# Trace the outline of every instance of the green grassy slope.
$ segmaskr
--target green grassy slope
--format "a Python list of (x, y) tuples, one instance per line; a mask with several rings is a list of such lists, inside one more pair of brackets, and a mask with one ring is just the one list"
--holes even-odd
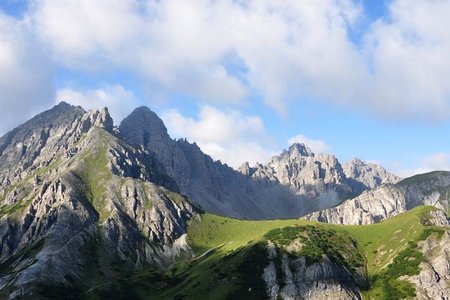
[[(258, 221), (237, 220), (208, 214), (202, 215), (201, 219), (194, 220), (188, 231), (188, 241), (196, 253), (196, 258), (189, 260), (183, 260), (173, 265), (165, 273), (149, 268), (130, 279), (126, 278), (109, 286), (108, 291), (100, 289), (94, 292), (117, 300), (121, 292), (132, 292), (144, 299), (265, 299), (265, 286), (261, 275), (268, 262), (265, 246), (268, 239), (280, 245), (286, 244), (289, 239), (299, 237), (309, 246), (303, 248), (297, 255), (303, 255), (312, 260), (317, 259), (324, 253), (353, 270), (360, 270), (362, 263), (370, 283), (370, 288), (363, 291), (364, 299), (398, 299), (415, 296), (413, 285), (399, 279), (403, 275), (413, 275), (419, 271), (418, 265), (425, 259), (417, 249), (417, 242), (425, 239), (431, 234), (441, 235), (444, 229), (430, 226), (425, 226), (428, 212), (435, 208), (427, 207), (418, 207), (414, 209), (382, 223), (364, 226), (348, 226), (317, 223), (302, 220)], [(354, 244), (351, 256), (346, 255), (349, 251), (346, 245)]]

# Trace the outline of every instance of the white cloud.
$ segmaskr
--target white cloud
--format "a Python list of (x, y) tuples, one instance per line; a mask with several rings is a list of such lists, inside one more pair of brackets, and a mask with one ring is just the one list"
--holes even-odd
[[(89, 71), (116, 68), (132, 72), (155, 93), (178, 92), (192, 96), (204, 103), (225, 102), (233, 105), (243, 102), (253, 93), (260, 94), (266, 103), (283, 115), (295, 99), (315, 99), (358, 109), (393, 119), (413, 119), (442, 120), (450, 115), (450, 67), (450, 37), (446, 24), (450, 14), (450, 1), (397, 0), (390, 3), (387, 16), (361, 30), (361, 44), (357, 45), (351, 40), (350, 29), (356, 32), (364, 13), (360, 4), (352, 0), (322, 1), (309, 0), (303, 1), (206, 1), (150, 1), (101, 0), (93, 1), (63, 0), (45, 0), (34, 2), (28, 14), (39, 36), (51, 49), (57, 62), (71, 67)], [(235, 65), (229, 62), (230, 55)]]
[(145, 29), (145, 24), (140, 16), (139, 7), (137, 1), (107, 0), (90, 1), (82, 0), (46, 0), (31, 2), (30, 15), (35, 30), (39, 37), (49, 45), (54, 54), (55, 61), (74, 67), (81, 67), (89, 69), (113, 61), (121, 60), (120, 56), (126, 57), (131, 53), (127, 51), (126, 44), (132, 45), (136, 43), (142, 30), (138, 29)]
[[(193, 1), (59, 0), (29, 1), (29, 7), (22, 20), (0, 14), (0, 104), (1, 132), (21, 122), (31, 114), (49, 106), (53, 102), (52, 69), (66, 67), (97, 76), (125, 72), (152, 93), (166, 98), (174, 93), (182, 94), (202, 103), (227, 103), (231, 105), (241, 105), (255, 94), (281, 114), (288, 112), (296, 99), (313, 99), (354, 108), (386, 118), (394, 119), (439, 121), (448, 119), (450, 112), (450, 34), (447, 28), (447, 21), (450, 17), (450, 1), (395, 0), (388, 4), (388, 15), (361, 30), (359, 20), (365, 16), (359, 2), (348, 0), (326, 1), (235, 1), (223, 0), (215, 1), (199, 0)], [(350, 35), (361, 31), (360, 45), (353, 42)]]
[(39, 50), (39, 46), (34, 40), (28, 29), (26, 22), (19, 21), (5, 15), (0, 10), (0, 125), (0, 134), (4, 133), (9, 130), (18, 125), (39, 111), (50, 106), (53, 101), (53, 92), (51, 66), (43, 52)]
[(131, 113), (132, 109), (139, 105), (139, 101), (138, 100), (131, 91), (127, 90), (121, 85), (105, 85), (100, 88), (85, 90), (76, 90), (68, 88), (61, 89), (57, 91), (56, 102), (65, 101), (74, 105), (78, 105), (86, 109), (101, 109), (104, 107), (108, 107), (110, 113), (116, 125), (126, 116)]
[(376, 110), (380, 114), (395, 118), (406, 116), (434, 120), (444, 120), (450, 115), (450, 83), (447, 79), (450, 75), (450, 33), (446, 29), (448, 20), (450, 16), (450, 1), (442, 1), (396, 0), (389, 6), (390, 18), (374, 23), (371, 29), (366, 35), (366, 54), (371, 64), (372, 72), (368, 86), (367, 101), (371, 108)]
[(224, 162), (235, 168), (239, 167), (243, 163), (247, 161), (253, 164), (257, 162), (266, 162), (275, 152), (268, 150), (270, 146), (268, 140), (262, 120), (258, 117), (243, 115), (242, 113), (232, 110), (222, 111), (210, 106), (205, 106), (200, 109), (199, 116), (195, 119), (183, 116), (176, 110), (169, 110), (164, 112), (161, 117), (168, 128), (169, 133), (173, 136), (180, 138), (186, 138), (191, 141), (195, 141), (204, 152), (210, 155), (215, 159), (219, 159)]
[(324, 142), (325, 141), (310, 138), (305, 136), (301, 134), (300, 134), (293, 137), (288, 140), (288, 144), (291, 145), (295, 143), (303, 143), (307, 145), (314, 153), (331, 153), (332, 151), (332, 147)]

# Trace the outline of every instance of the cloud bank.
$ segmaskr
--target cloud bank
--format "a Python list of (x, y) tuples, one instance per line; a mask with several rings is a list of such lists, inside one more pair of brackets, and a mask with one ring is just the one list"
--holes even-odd
[(160, 91), (175, 91), (195, 97), (206, 103), (220, 103), (237, 104), (248, 101), (249, 96), (256, 95), (282, 115), (288, 112), (288, 107), (303, 99), (314, 99), (360, 110), (383, 118), (400, 119), (442, 120), (450, 116), (450, 83), (447, 79), (450, 75), (450, 34), (445, 25), (450, 15), (450, 1), (397, 0), (389, 3), (387, 16), (364, 27), (365, 13), (359, 2), (348, 0), (324, 1), (138, 1), (110, 0), (87, 1), (65, 0), (44, 0), (31, 3), (28, 15), (36, 36), (49, 48), (56, 63), (67, 67), (90, 71), (118, 68), (135, 73), (139, 79)]

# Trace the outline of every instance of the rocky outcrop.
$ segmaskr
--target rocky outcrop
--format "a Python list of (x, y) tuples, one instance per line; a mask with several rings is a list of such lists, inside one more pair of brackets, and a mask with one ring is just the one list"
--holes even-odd
[(325, 154), (314, 154), (305, 144), (294, 144), (284, 151), (281, 155), (273, 157), (267, 165), (257, 164), (254, 168), (249, 168), (248, 164), (244, 164), (240, 169), (242, 173), (250, 176), (257, 181), (264, 187), (269, 187), (279, 185), (288, 187), (294, 194), (302, 196), (308, 199), (312, 199), (310, 210), (317, 210), (322, 209), (336, 205), (351, 195), (352, 195), (352, 189), (347, 183), (347, 179), (339, 162), (333, 155)]
[(419, 243), (419, 247), (424, 256), (425, 260), (420, 265), (420, 274), (413, 276), (405, 276), (401, 279), (411, 282), (415, 286), (417, 299), (448, 299), (450, 295), (450, 231), (446, 230), (441, 236), (434, 234), (424, 241)]
[(385, 176), (390, 178), (387, 172), (382, 174), (382, 168), (365, 165), (364, 180), (371, 176), (374, 181), (367, 185), (362, 185), (354, 178), (347, 178), (341, 165), (334, 156), (327, 154), (314, 154), (305, 144), (295, 144), (278, 156), (273, 157), (267, 165), (258, 164), (252, 167), (246, 162), (238, 172), (203, 153), (199, 147), (182, 139), (176, 141), (170, 138), (162, 121), (156, 114), (146, 107), (141, 107), (134, 110), (119, 126), (120, 136), (129, 143), (149, 153), (160, 171), (173, 179), (179, 192), (188, 196), (203, 210), (217, 214), (240, 218), (253, 219), (295, 218), (314, 211), (334, 206), (356, 194), (379, 184), (374, 178)]
[(426, 205), (433, 206), (444, 211), (448, 211), (449, 207), (449, 202), (448, 195), (450, 191), (450, 172), (434, 172), (420, 175), (406, 179), (394, 185), (387, 184), (375, 189), (364, 192), (359, 196), (353, 199), (347, 200), (338, 206), (309, 214), (305, 219), (336, 224), (342, 224), (361, 225), (375, 223), (394, 216), (420, 205)]
[[(153, 163), (148, 153), (130, 146), (117, 137), (107, 110), (85, 112), (81, 109), (63, 103), (31, 120), (1, 139), (2, 151), (0, 173), (2, 184), (0, 191), (0, 296), (10, 298), (31, 297), (47, 286), (75, 286), (80, 290), (89, 289), (94, 277), (113, 280), (117, 274), (117, 266), (125, 270), (137, 270), (147, 263), (160, 268), (166, 267), (180, 256), (191, 256), (191, 251), (185, 240), (188, 223), (197, 213), (197, 209), (184, 197), (156, 184), (158, 181), (168, 186), (174, 183), (170, 178), (152, 169)], [(35, 134), (45, 132), (44, 137)]]
[(303, 215), (311, 210), (308, 197), (294, 194), (287, 185), (273, 184), (269, 187), (261, 188), (261, 185), (245, 175), (238, 172), (203, 153), (195, 143), (190, 143), (183, 139), (175, 141), (170, 138), (164, 125), (157, 115), (144, 106), (133, 111), (130, 116), (124, 119), (119, 127), (120, 135), (129, 143), (148, 152), (151, 156), (160, 172), (167, 175), (173, 179), (179, 192), (186, 195), (205, 211), (238, 218), (257, 219), (295, 217)]
[(76, 154), (79, 149), (77, 142), (93, 127), (97, 127), (102, 128), (107, 131), (112, 131), (112, 120), (106, 108), (101, 111), (94, 111), (86, 112), (80, 107), (72, 106), (64, 102), (62, 102), (50, 110), (42, 113), (24, 124), (9, 132), (4, 136), (0, 138), (0, 187), (6, 187), (11, 186), (18, 181), (26, 179), (30, 175), (35, 174), (38, 168), (48, 167), (52, 163), (59, 159), (70, 157)]
[(397, 176), (389, 172), (385, 169), (379, 165), (372, 163), (367, 163), (357, 158), (352, 159), (354, 160), (349, 161), (342, 166), (345, 176), (348, 178), (349, 184), (356, 193), (360, 193), (366, 190), (372, 189), (377, 187), (383, 184), (394, 184), (400, 181), (402, 179)]
[(303, 246), (299, 241), (295, 241), (282, 250), (276, 247), (270, 240), (267, 245), (268, 264), (265, 268), (262, 277), (266, 285), (266, 290), (268, 299), (341, 299), (362, 299), (358, 288), (362, 286), (367, 286), (367, 280), (364, 273), (357, 271), (351, 271), (343, 265), (331, 260), (325, 255), (318, 261), (311, 263), (303, 256), (297, 256), (296, 251)]

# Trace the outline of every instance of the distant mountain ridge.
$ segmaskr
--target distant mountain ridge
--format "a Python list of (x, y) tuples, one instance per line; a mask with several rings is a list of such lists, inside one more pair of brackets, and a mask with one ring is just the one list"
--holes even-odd
[[(123, 120), (118, 128), (120, 136), (133, 145), (149, 152), (154, 160), (158, 162), (161, 171), (175, 180), (179, 192), (188, 196), (204, 210), (221, 215), (247, 219), (288, 218), (297, 217), (313, 211), (333, 206), (348, 198), (369, 188), (363, 183), (359, 183), (359, 177), (347, 178), (340, 163), (333, 155), (325, 154), (315, 155), (305, 144), (294, 144), (280, 155), (275, 157), (266, 165), (258, 165), (252, 168), (245, 164), (239, 169), (240, 173), (204, 154), (198, 146), (182, 139), (177, 141), (171, 139), (163, 122), (156, 114), (146, 107), (139, 107)], [(379, 173), (370, 174), (371, 168), (365, 171), (365, 180), (372, 180), (374, 186), (389, 182), (397, 176), (388, 173), (379, 166), (372, 170), (383, 170), (390, 175), (375, 181)], [(360, 184), (355, 187), (355, 182)]]
[(359, 194), (364, 191), (377, 187), (383, 184), (394, 183), (398, 182), (400, 178), (393, 174), (388, 172), (381, 166), (364, 162), (359, 159), (355, 159), (347, 163), (342, 166), (334, 155), (328, 154), (315, 154), (306, 144), (295, 143), (278, 156), (274, 156), (267, 165), (259, 164), (252, 167), (247, 163), (243, 164), (239, 169), (240, 172), (268, 185), (280, 184), (289, 187), (295, 194), (304, 195), (316, 201), (316, 205), (312, 210), (319, 210), (339, 204), (342, 200), (347, 199)]
[[(352, 196), (379, 185), (396, 181), (397, 177), (374, 165), (370, 167), (362, 162), (349, 168), (347, 163), (343, 168), (333, 155), (325, 154), (315, 154), (304, 144), (295, 144), (265, 165), (260, 164), (252, 168), (244, 164), (237, 172), (229, 167), (213, 160), (196, 145), (183, 140), (176, 141), (171, 139), (163, 122), (155, 113), (145, 107), (139, 107), (123, 120), (118, 128), (113, 128), (113, 122), (107, 111), (97, 112), (104, 121), (98, 124), (149, 154), (146, 164), (159, 175), (152, 181), (188, 196), (205, 211), (233, 217), (254, 219), (298, 217), (313, 211), (333, 206)], [(58, 138), (65, 138), (65, 133), (71, 130), (77, 118), (84, 118), (78, 126), (78, 131), (83, 135), (88, 129), (93, 117), (83, 117), (84, 111), (81, 107), (75, 107), (63, 102), (51, 110), (41, 114), (0, 138), (0, 181), (3, 185), (10, 184), (22, 178), (38, 166), (47, 165), (59, 154), (60, 149), (52, 149), (44, 162), (40, 150), (46, 143)], [(56, 135), (50, 131), (60, 125), (65, 127), (64, 131)], [(63, 140), (54, 147), (69, 147)], [(38, 132), (32, 128), (41, 128)], [(75, 149), (66, 149), (63, 151), (72, 151)], [(349, 169), (354, 171), (345, 173)]]
[(367, 163), (355, 157), (353, 160), (346, 162), (343, 166), (343, 170), (347, 178), (352, 179), (353, 182), (350, 183), (353, 189), (360, 192), (371, 189), (375, 188), (383, 184), (394, 184), (400, 181), (402, 179), (394, 174), (390, 173), (385, 169), (379, 165), (372, 163)]
[(395, 184), (386, 184), (371, 190), (366, 191), (357, 197), (346, 201), (337, 206), (309, 214), (305, 218), (311, 220), (329, 223), (338, 224), (360, 225), (376, 223), (392, 217), (418, 206), (423, 205), (433, 206), (448, 213), (450, 206), (450, 172), (442, 171), (437, 171), (429, 173), (417, 175), (403, 180)]

